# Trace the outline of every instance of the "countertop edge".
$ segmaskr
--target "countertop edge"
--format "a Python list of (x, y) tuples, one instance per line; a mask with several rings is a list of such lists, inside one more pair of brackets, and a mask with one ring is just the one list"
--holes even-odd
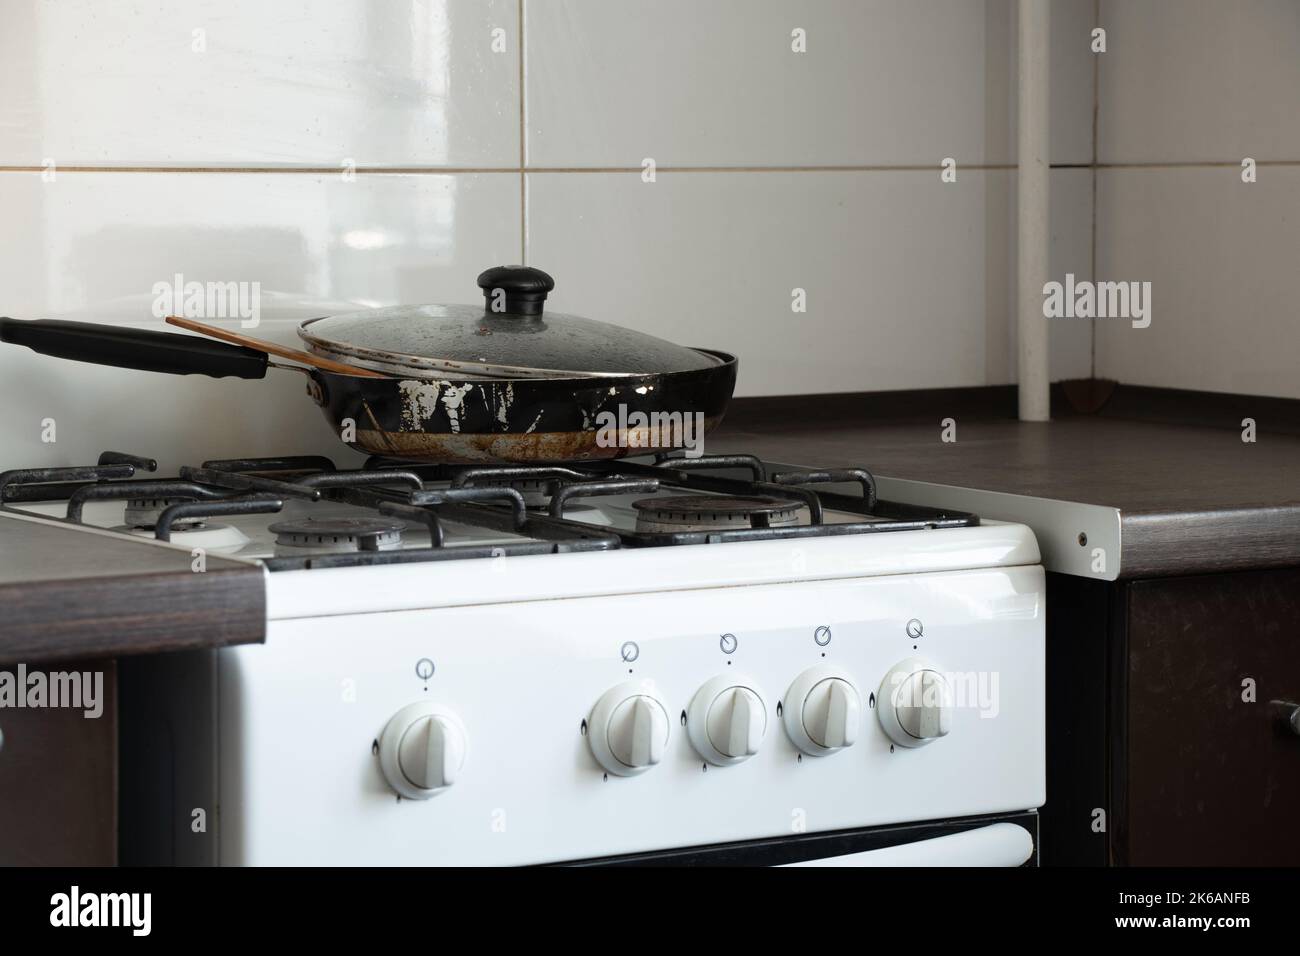
[(1122, 548), (1121, 579), (1209, 573), (1300, 566), (1300, 506), (1266, 506), (1255, 508), (1240, 508), (1195, 512), (1120, 512)]
[(252, 563), (244, 567), (213, 569), (203, 572), (162, 571), (128, 575), (0, 583), (0, 665), (122, 656), (258, 642), (265, 640), (266, 620), (265, 569)]

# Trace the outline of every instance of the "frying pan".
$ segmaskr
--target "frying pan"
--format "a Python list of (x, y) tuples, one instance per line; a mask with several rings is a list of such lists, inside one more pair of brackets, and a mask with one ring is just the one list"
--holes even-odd
[[(715, 360), (708, 367), (648, 374), (525, 379), (372, 377), (273, 363), (265, 351), (187, 335), (58, 320), (18, 320), (0, 317), (0, 341), (24, 346), (43, 354), (83, 362), (155, 372), (261, 379), (270, 367), (294, 370), (306, 376), (308, 393), (346, 444), (368, 453), (412, 460), (445, 463), (557, 462), (608, 459), (680, 447), (680, 431), (670, 435), (641, 423), (665, 415), (702, 417), (704, 435), (721, 421), (736, 384), (737, 357), (713, 350), (695, 350)], [(613, 443), (603, 443), (602, 423), (622, 425)]]

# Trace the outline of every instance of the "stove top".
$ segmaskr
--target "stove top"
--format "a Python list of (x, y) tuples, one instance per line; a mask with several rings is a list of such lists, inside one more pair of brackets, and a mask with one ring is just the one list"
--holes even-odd
[(534, 466), (445, 466), (372, 458), (361, 469), (340, 469), (328, 458), (310, 456), (216, 460), (181, 468), (174, 477), (153, 477), (154, 460), (117, 452), (104, 452), (95, 465), (11, 470), (0, 473), (0, 508), (260, 561), (272, 570), (368, 565), (518, 555), (662, 547), (970, 527), (981, 522), (972, 514), (879, 500), (874, 479), (866, 469), (790, 470), (774, 474), (755, 456), (662, 457), (594, 463)]

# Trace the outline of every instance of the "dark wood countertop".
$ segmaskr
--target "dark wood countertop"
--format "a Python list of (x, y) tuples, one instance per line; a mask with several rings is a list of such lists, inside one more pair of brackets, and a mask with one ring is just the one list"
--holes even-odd
[(1121, 578), (1300, 565), (1300, 435), (1261, 433), (1254, 444), (1243, 442), (1240, 430), (1115, 419), (1093, 415), (1065, 417), (1050, 423), (1025, 423), (1008, 419), (964, 419), (957, 405), (956, 442), (941, 441), (940, 415), (918, 422), (900, 423), (847, 416), (842, 410), (819, 420), (814, 409), (798, 415), (742, 414), (727, 421), (707, 443), (709, 453), (751, 453), (770, 461), (822, 467), (864, 466), (880, 476), (1111, 507), (1120, 511), (1123, 558)]
[(192, 571), (190, 551), (67, 527), (56, 521), (34, 520), (0, 512), (0, 665), (95, 657), (108, 658), (128, 654), (262, 641), (265, 629), (265, 573), (259, 565), (208, 555), (204, 572)]

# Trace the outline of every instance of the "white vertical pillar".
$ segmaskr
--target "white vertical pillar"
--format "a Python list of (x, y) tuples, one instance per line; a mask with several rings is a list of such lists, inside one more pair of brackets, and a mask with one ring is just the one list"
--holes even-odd
[(1049, 69), (1050, 0), (1019, 0), (1018, 193), (1018, 260), (1017, 277), (1019, 418), (1025, 421), (1047, 421), (1050, 416), (1050, 363), (1048, 324), (1043, 312), (1043, 286), (1049, 279), (1049, 246), (1050, 240), (1049, 185), (1050, 102)]

